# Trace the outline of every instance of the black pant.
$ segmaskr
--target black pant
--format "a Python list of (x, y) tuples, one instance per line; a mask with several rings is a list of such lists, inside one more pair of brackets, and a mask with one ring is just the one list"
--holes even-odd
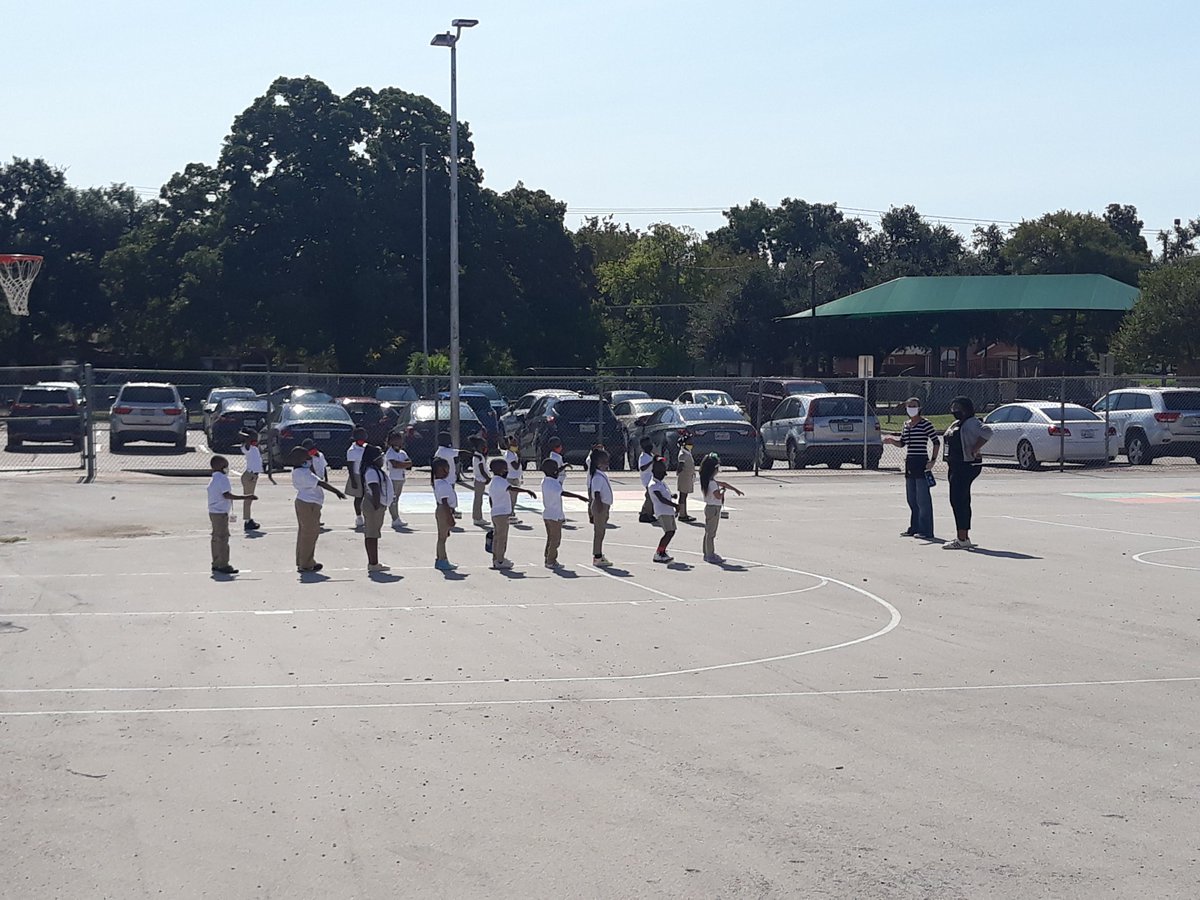
[(972, 510), (971, 505), (971, 485), (981, 472), (981, 466), (965, 464), (951, 464), (948, 471), (949, 500), (952, 508), (955, 521), (956, 529), (960, 531), (968, 531), (971, 527)]

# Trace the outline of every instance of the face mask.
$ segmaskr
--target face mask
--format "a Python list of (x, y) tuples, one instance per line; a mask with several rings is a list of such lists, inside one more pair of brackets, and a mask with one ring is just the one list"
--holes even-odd
[(355, 444), (360, 447), (365, 446), (365, 440), (355, 440)]
[(319, 450), (313, 449), (308, 451), (310, 458), (314, 458), (319, 454)]
[(259, 443), (259, 442), (256, 438), (256, 440), (252, 440), (248, 443), (253, 447), (257, 447)]
[(920, 412), (920, 408), (913, 406), (906, 407), (906, 412), (909, 417), (916, 417)]

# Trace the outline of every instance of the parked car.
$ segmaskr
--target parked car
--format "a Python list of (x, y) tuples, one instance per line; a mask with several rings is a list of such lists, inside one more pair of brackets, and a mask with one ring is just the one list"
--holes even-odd
[(184, 403), (175, 385), (166, 383), (135, 382), (124, 384), (120, 389), (110, 410), (109, 425), (109, 447), (112, 452), (121, 451), (130, 441), (139, 441), (173, 444), (177, 450), (185, 450), (188, 416)]
[(525, 418), (534, 404), (539, 398), (547, 396), (566, 397), (577, 397), (581, 395), (577, 392), (565, 389), (539, 389), (527, 393), (518, 399), (501, 418), (500, 423), (502, 432), (506, 437), (518, 433)]
[(85, 430), (85, 419), (79, 396), (67, 386), (42, 383), (36, 385), (23, 387), (8, 411), (6, 450), (18, 450), (25, 441), (47, 442), (68, 442), (77, 450), (83, 450)]
[(1111, 391), (1094, 404), (1092, 408), (1101, 418), (1107, 417), (1109, 424), (1116, 429), (1117, 452), (1124, 453), (1131, 465), (1149, 464), (1158, 457), (1190, 457), (1200, 462), (1200, 390), (1184, 388), (1131, 388)]
[(671, 401), (660, 399), (635, 399), (618, 402), (613, 405), (613, 413), (624, 430), (628, 465), (632, 468), (636, 468), (636, 460), (639, 454), (641, 427), (652, 414), (667, 406), (672, 406)]
[(673, 402), (677, 405), (700, 405), (737, 407), (737, 404), (731, 395), (724, 391), (704, 389), (706, 390), (690, 390), (680, 393)]
[(466, 392), (474, 394), (480, 394), (487, 398), (494, 412), (498, 423), (500, 418), (508, 409), (508, 404), (495, 386), (485, 382), (476, 382), (460, 386), (460, 392)]
[[(470, 406), (480, 426), (471, 434), (477, 434), (483, 437), (487, 445), (487, 453), (495, 452), (500, 445), (501, 430), (500, 421), (490, 401), (485, 395), (460, 388), (460, 402)], [(442, 392), (437, 395), (439, 400), (449, 401), (450, 396), (449, 392)]]
[(328, 393), (312, 388), (288, 385), (279, 388), (265, 395), (259, 395), (269, 401), (273, 409), (286, 403), (302, 401), (309, 404), (328, 404), (334, 402), (334, 398)]
[[(450, 430), (450, 404), (448, 400), (419, 400), (402, 409), (399, 425), (406, 437), (405, 448), (415, 466), (429, 466), (437, 446), (438, 432)], [(459, 448), (465, 447), (469, 437), (480, 432), (481, 424), (471, 406), (460, 400), (459, 413), (460, 419)]]
[(615, 390), (601, 394), (607, 400), (615, 407), (619, 404), (625, 401), (644, 399), (649, 399), (650, 395), (647, 392), (638, 390)]
[(205, 434), (208, 446), (214, 453), (231, 452), (239, 448), (242, 442), (241, 433), (242, 429), (252, 429), (260, 434), (265, 431), (270, 408), (267, 400), (256, 397), (247, 398), (237, 396), (221, 399), (213, 412), (209, 417)]
[[(694, 454), (697, 459), (712, 452), (718, 453), (723, 466), (748, 469), (753, 467), (758, 444), (758, 433), (737, 407), (715, 405), (671, 404), (652, 414), (641, 427), (638, 437), (649, 437), (654, 455), (664, 457), (673, 470), (677, 465), (680, 438), (690, 438), (694, 446)], [(636, 447), (629, 449), (632, 456), (641, 451)]]
[(354, 425), (349, 413), (337, 403), (307, 402), (290, 402), (274, 407), (269, 414), (266, 432), (266, 446), (269, 463), (274, 468), (283, 468), (290, 452), (305, 440), (310, 439), (326, 458), (332, 469), (345, 466), (347, 450), (351, 442)]
[(1014, 403), (1001, 406), (989, 413), (983, 421), (992, 428), (993, 435), (981, 450), (982, 457), (1015, 460), (1022, 470), (1036, 470), (1042, 462), (1106, 463), (1116, 452), (1116, 429), (1108, 425), (1107, 441), (1105, 421), (1095, 413), (1081, 405), (1040, 401)]
[(560, 397), (548, 395), (538, 399), (525, 418), (519, 435), (518, 456), (521, 466), (531, 463), (537, 466), (549, 456), (551, 439), (557, 438), (562, 441), (564, 462), (582, 466), (594, 445), (602, 444), (610, 454), (610, 468), (617, 470), (623, 469), (627, 451), (624, 431), (613, 414), (610, 404), (598, 396), (586, 397), (582, 396)]
[(753, 388), (747, 393), (744, 405), (745, 409), (752, 420), (757, 417), (762, 421), (770, 419), (778, 405), (786, 398), (796, 394), (821, 394), (830, 392), (828, 388), (823, 382), (809, 379), (798, 379), (778, 378), (776, 379), (762, 379), (761, 384), (761, 391)]
[(393, 385), (383, 385), (375, 389), (374, 398), (382, 402), (393, 403), (409, 402), (419, 400), (419, 394), (411, 384), (395, 384)]
[(67, 390), (75, 397), (77, 404), (81, 407), (86, 407), (87, 401), (81, 386), (77, 382), (71, 381), (41, 381), (35, 386), (45, 388), (59, 388)]
[(398, 423), (399, 410), (390, 404), (368, 397), (339, 397), (334, 401), (346, 410), (356, 427), (366, 428), (369, 443), (384, 447), (388, 435)]
[(838, 393), (792, 395), (778, 405), (771, 418), (761, 423), (760, 462), (763, 468), (771, 468), (777, 460), (786, 461), (792, 469), (823, 463), (835, 469), (846, 463), (862, 465), (864, 457), (864, 423), (866, 429), (865, 452), (867, 468), (878, 468), (882, 453), (882, 437), (877, 415), (873, 409), (867, 409), (864, 422), (864, 398), (858, 395)]
[(229, 398), (256, 399), (258, 395), (256, 391), (247, 387), (219, 387), (210, 389), (201, 406), (202, 428), (208, 433), (211, 419), (221, 400)]

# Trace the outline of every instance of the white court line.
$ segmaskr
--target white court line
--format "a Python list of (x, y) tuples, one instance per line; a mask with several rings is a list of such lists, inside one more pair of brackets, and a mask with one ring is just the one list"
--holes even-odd
[(602, 568), (585, 565), (581, 564), (579, 567), (599, 574), (635, 589), (655, 594), (676, 602), (686, 602), (681, 598), (677, 597), (671, 594), (647, 586), (634, 581), (632, 579), (619, 577), (606, 571)]
[[(0, 619), (33, 618), (97, 618), (235, 615), (333, 614), (347, 612), (400, 612), (441, 611), (489, 609), (612, 606), (638, 605), (636, 601), (622, 600), (592, 600), (588, 601), (563, 601), (508, 603), (374, 605), (366, 606), (295, 608), (282, 610), (264, 609), (216, 609), (151, 611), (110, 611), (0, 612)], [(666, 602), (687, 604), (764, 599), (801, 594), (826, 586), (829, 580), (822, 578), (817, 585), (787, 591), (734, 597), (678, 598), (625, 579), (619, 579), (644, 591), (662, 594)]]
[(743, 560), (734, 560), (825, 581), (845, 588), (867, 598), (885, 609), (889, 615), (889, 621), (882, 627), (867, 635), (830, 645), (767, 657), (665, 671), (618, 675), (533, 677), (521, 678), (464, 679), (431, 681), (320, 683), (299, 683), (223, 685), (59, 688), (0, 688), (0, 694), (97, 693), (125, 693), (209, 692), (239, 690), (288, 690), (454, 686), (508, 684), (549, 684), (636, 681), (704, 673), (785, 661), (846, 648), (882, 637), (898, 627), (902, 617), (898, 609), (886, 600), (861, 587), (833, 578), (786, 567)]
[(1100, 527), (1057, 522), (1017, 516), (1004, 515), (994, 518), (999, 518), (1074, 529), (1088, 530), (1123, 535), (1178, 541), (1187, 541), (1200, 545), (1200, 538), (1193, 538), (1120, 530)]
[(1187, 546), (1146, 551), (1134, 555), (1132, 559), (1136, 562), (1152, 566), (1179, 570), (1194, 571), (1200, 571), (1200, 567), (1196, 566), (1188, 566), (1176, 565), (1149, 560), (1144, 558), (1152, 555), (1172, 552), (1176, 552), (1188, 550), (1196, 550), (1200, 548), (1194, 545)]
[(1200, 682), (1200, 675), (1155, 678), (1061, 682), (1013, 683), (949, 686), (923, 686), (892, 688), (839, 689), (816, 691), (804, 691), (609, 697), (591, 698), (548, 698), (442, 701), (421, 701), (345, 704), (311, 704), (255, 706), (152, 708), (65, 710), (0, 711), (0, 717), (91, 716), (235, 712), (322, 711), (384, 709), (442, 708), (641, 703), (731, 700), (818, 698), (823, 697), (932, 694), (947, 693), (1058, 689), (1190, 683)]

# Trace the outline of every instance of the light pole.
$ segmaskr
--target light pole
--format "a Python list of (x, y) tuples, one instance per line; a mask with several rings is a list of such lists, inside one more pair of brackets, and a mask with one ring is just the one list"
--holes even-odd
[(428, 305), (427, 242), (427, 144), (423, 142), (420, 146), (421, 152), (421, 228), (422, 252), (422, 300), (423, 322), (423, 364), (422, 371), (426, 381), (424, 390), (428, 391), (429, 365), (428, 324)]
[(450, 405), (450, 432), (453, 447), (458, 448), (459, 442), (460, 420), (459, 408), (460, 390), (458, 222), (458, 143), (456, 81), (456, 47), (463, 28), (469, 28), (479, 24), (477, 19), (453, 19), (451, 25), (455, 30), (435, 35), (431, 41), (432, 46), (449, 47), (451, 60), (450, 69), (450, 147), (451, 167), (450, 190)]
[(817, 341), (816, 312), (816, 274), (819, 268), (825, 264), (826, 260), (815, 260), (812, 265), (809, 272), (810, 284), (810, 308), (813, 319), (810, 329), (811, 338), (813, 343), (813, 360), (816, 375), (820, 376), (820, 353)]

